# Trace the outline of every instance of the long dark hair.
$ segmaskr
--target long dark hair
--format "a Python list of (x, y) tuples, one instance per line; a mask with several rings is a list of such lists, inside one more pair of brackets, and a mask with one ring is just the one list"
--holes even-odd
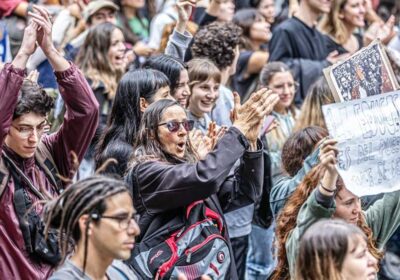
[(83, 72), (86, 77), (92, 79), (92, 87), (96, 87), (101, 83), (103, 83), (109, 96), (114, 96), (118, 81), (122, 74), (120, 70), (114, 68), (109, 62), (108, 57), (108, 53), (111, 43), (112, 34), (114, 30), (120, 28), (109, 22), (105, 22), (91, 28), (85, 40), (76, 57), (76, 63)]
[[(71, 185), (57, 198), (47, 203), (44, 208), (45, 233), (46, 237), (50, 228), (57, 228), (59, 232), (58, 239), (61, 255), (61, 259), (60, 263), (64, 263), (65, 259), (73, 250), (71, 243), (77, 244), (84, 233), (85, 238), (83, 267), (83, 275), (86, 267), (88, 248), (88, 235), (89, 225), (91, 222), (95, 223), (98, 221), (92, 218), (92, 214), (102, 215), (106, 210), (106, 199), (121, 193), (129, 193), (127, 185), (122, 181), (103, 176), (96, 175), (83, 180)], [(79, 226), (79, 218), (85, 214), (89, 214), (89, 219), (83, 234)]]
[(160, 88), (169, 86), (169, 80), (164, 74), (159, 71), (150, 69), (137, 69), (129, 71), (123, 76), (118, 85), (117, 91), (109, 117), (107, 127), (101, 137), (98, 145), (96, 149), (96, 166), (99, 167), (107, 158), (102, 157), (102, 153), (111, 145), (109, 144), (116, 140), (120, 140), (128, 145), (133, 146), (136, 137), (138, 133), (142, 116), (140, 109), (140, 97), (144, 98), (148, 103), (152, 103), (154, 95)]
[(162, 72), (169, 78), (170, 82), (171, 95), (175, 96), (175, 92), (178, 87), (181, 71), (182, 71), (188, 68), (186, 64), (182, 61), (178, 59), (168, 55), (158, 55), (150, 57), (143, 65), (143, 68), (149, 68), (158, 70)]
[[(168, 108), (175, 106), (179, 106), (184, 110), (179, 103), (173, 100), (163, 99), (153, 103), (148, 107), (146, 109), (143, 115), (142, 120), (135, 147), (134, 155), (130, 164), (131, 167), (141, 162), (152, 160), (157, 160), (166, 162), (170, 162), (174, 160), (174, 157), (163, 151), (158, 133), (158, 125), (161, 121), (163, 115)], [(188, 162), (195, 162), (197, 159), (188, 136), (186, 144), (186, 150), (184, 160)]]
[(241, 27), (243, 32), (242, 33), (241, 37), (240, 48), (246, 50), (252, 50), (253, 48), (251, 44), (250, 32), (252, 26), (259, 18), (263, 18), (263, 16), (257, 9), (251, 8), (246, 8), (240, 10), (236, 12), (232, 20), (237, 26)]

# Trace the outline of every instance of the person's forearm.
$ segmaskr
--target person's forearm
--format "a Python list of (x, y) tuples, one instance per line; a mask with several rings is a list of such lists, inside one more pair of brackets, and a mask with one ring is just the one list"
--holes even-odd
[(28, 56), (27, 54), (20, 52), (19, 51), (12, 62), (12, 64), (15, 68), (24, 69), (25, 69), (29, 58), (29, 54)]
[(62, 56), (60, 52), (59, 52), (54, 48), (48, 53), (46, 53), (46, 55), (55, 72), (62, 72), (68, 69), (70, 66), (69, 62)]

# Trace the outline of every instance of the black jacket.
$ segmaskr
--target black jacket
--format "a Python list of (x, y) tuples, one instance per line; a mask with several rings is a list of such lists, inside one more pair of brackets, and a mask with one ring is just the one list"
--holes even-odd
[[(247, 152), (248, 142), (241, 132), (232, 126), (220, 141), (214, 151), (208, 154), (204, 160), (193, 163), (178, 161), (168, 163), (156, 161), (149, 161), (136, 165), (128, 174), (126, 179), (132, 188), (135, 207), (141, 217), (139, 223), (141, 234), (138, 241), (144, 236), (150, 235), (153, 229), (166, 224), (171, 220), (184, 215), (184, 207), (197, 200), (205, 200), (206, 206), (219, 213), (223, 218), (223, 211), (242, 199), (256, 201), (261, 191), (264, 170), (262, 149), (255, 152)], [(231, 274), (225, 279), (238, 279), (231, 249)], [(242, 157), (241, 165), (233, 175), (228, 176), (236, 161)], [(225, 238), (229, 240), (228, 232), (224, 220)]]

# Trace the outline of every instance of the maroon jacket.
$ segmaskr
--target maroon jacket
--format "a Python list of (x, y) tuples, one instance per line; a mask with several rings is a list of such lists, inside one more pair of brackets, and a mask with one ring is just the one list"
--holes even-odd
[[(60, 92), (65, 102), (66, 110), (64, 121), (59, 131), (53, 134), (43, 136), (41, 141), (50, 153), (58, 171), (63, 177), (71, 177), (72, 164), (70, 152), (74, 151), (77, 155), (80, 162), (91, 141), (98, 123), (98, 104), (91, 89), (87, 83), (84, 77), (75, 65), (71, 64), (70, 68), (63, 72), (55, 73), (60, 87)], [(24, 248), (24, 241), (14, 207), (13, 201), (14, 191), (14, 184), (11, 177), (0, 199), (0, 279), (46, 279), (52, 273), (52, 267), (37, 263), (30, 259)], [(51, 183), (48, 178), (38, 166), (34, 157), (26, 159), (21, 158), (4, 144), (4, 140), (9, 130), (12, 120), (13, 112), (16, 105), (18, 96), (25, 74), (24, 70), (14, 68), (12, 64), (6, 64), (4, 68), (0, 73), (0, 154), (3, 149), (7, 154), (31, 180), (35, 186), (42, 186), (48, 194), (55, 196), (57, 186)], [(39, 199), (27, 187), (26, 189), (33, 203)], [(42, 210), (42, 205), (37, 205), (35, 209), (39, 214)]]

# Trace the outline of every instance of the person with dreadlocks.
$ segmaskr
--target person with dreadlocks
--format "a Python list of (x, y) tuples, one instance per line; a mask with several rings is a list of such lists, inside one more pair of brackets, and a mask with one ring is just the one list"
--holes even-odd
[[(12, 63), (6, 64), (0, 73), (0, 239), (0, 270), (2, 279), (44, 279), (49, 276), (58, 258), (56, 252), (52, 254), (49, 248), (41, 246), (42, 229), (40, 221), (41, 206), (35, 202), (50, 199), (59, 195), (65, 185), (57, 175), (72, 179), (75, 164), (70, 155), (72, 151), (76, 155), (78, 161), (82, 158), (94, 134), (98, 121), (98, 104), (85, 78), (74, 64), (68, 62), (56, 49), (51, 40), (52, 22), (47, 11), (41, 7), (34, 7), (34, 13), (30, 12), (31, 21), (25, 30), (22, 45)], [(35, 51), (37, 43), (40, 46), (53, 68), (60, 87), (60, 92), (66, 104), (66, 113), (62, 127), (55, 133), (47, 135), (46, 130), (48, 129), (47, 116), (52, 107), (53, 101), (35, 82), (24, 80), (28, 58)]]
[(307, 174), (286, 203), (277, 221), (276, 235), (278, 250), (278, 264), (272, 280), (293, 279), (296, 268), (295, 261), (299, 251), (299, 240), (310, 226), (324, 218), (342, 219), (348, 223), (358, 226), (367, 238), (367, 246), (370, 254), (379, 261), (383, 255), (382, 249), (400, 224), (400, 191), (387, 193), (373, 204), (365, 212), (361, 208), (360, 198), (351, 192), (338, 174), (336, 167), (338, 150), (334, 139), (330, 139), (320, 144), (320, 163)]
[(134, 238), (141, 232), (134, 218), (136, 212), (134, 208), (132, 198), (127, 187), (123, 181), (99, 175), (95, 175), (86, 179), (73, 184), (63, 192), (61, 196), (45, 205), (44, 216), (46, 226), (45, 233), (49, 232), (50, 228), (57, 228), (59, 233), (58, 237), (61, 254), (61, 260), (62, 266), (48, 279), (52, 280), (95, 279), (137, 279), (131, 270), (119, 260), (125, 260), (129, 258), (134, 245)]

